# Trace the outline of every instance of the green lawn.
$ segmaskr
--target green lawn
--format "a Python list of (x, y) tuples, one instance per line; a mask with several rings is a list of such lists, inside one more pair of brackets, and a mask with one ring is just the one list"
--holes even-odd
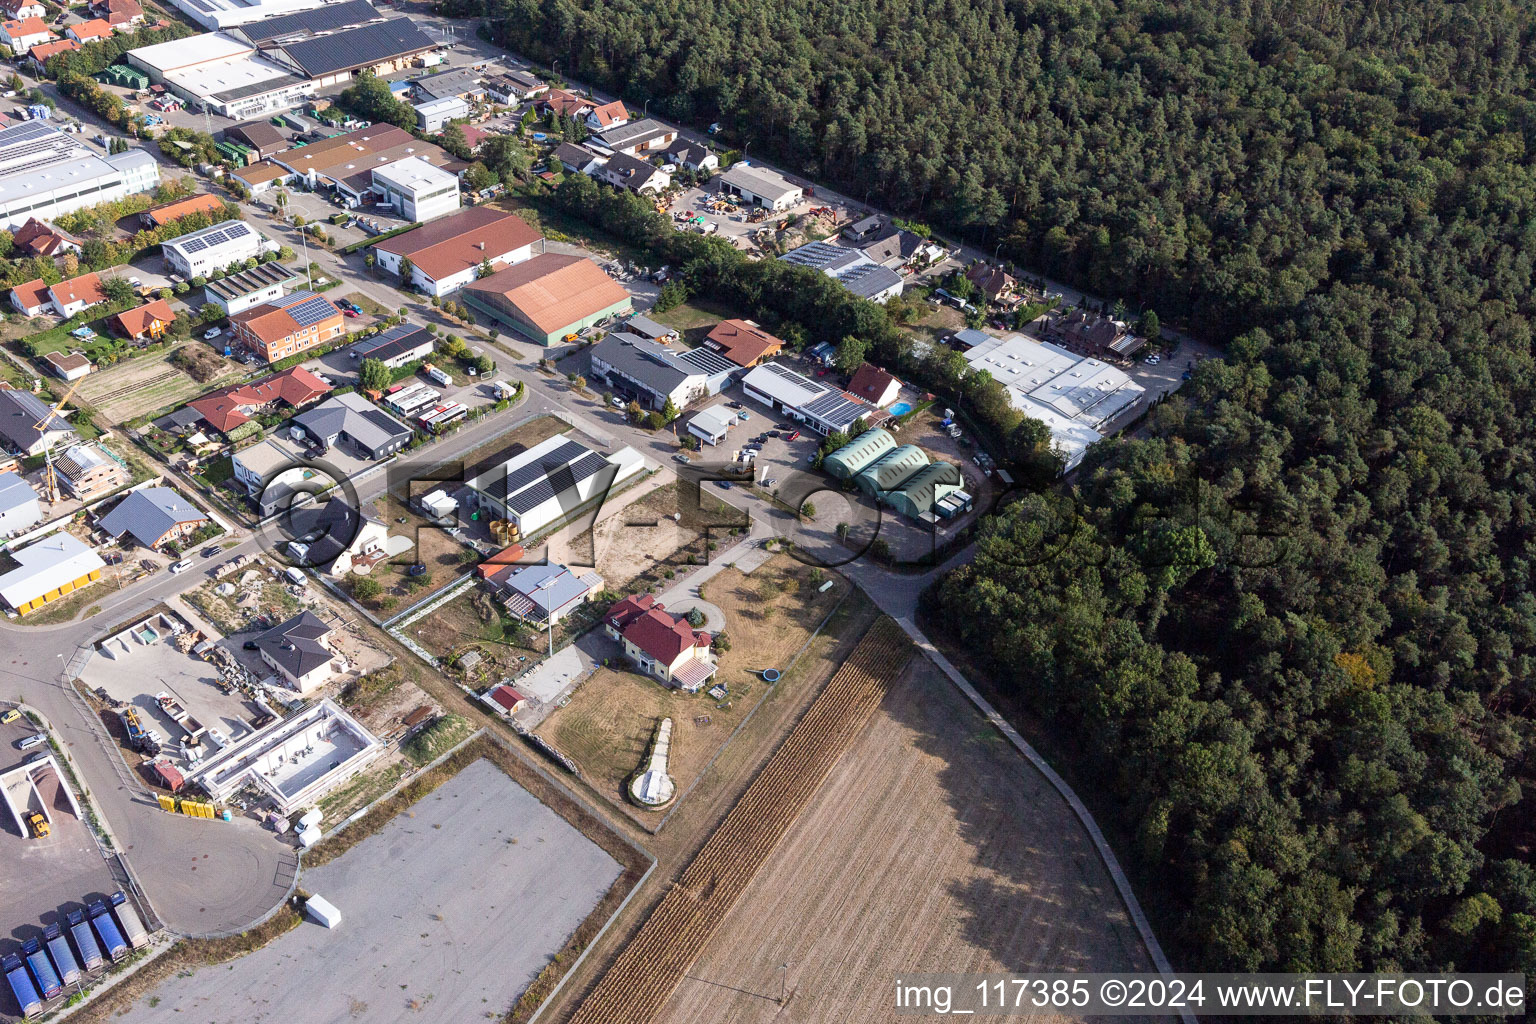
[(375, 300), (361, 293), (353, 293), (342, 298), (353, 303), (363, 310), (366, 314), (381, 318), (393, 315), (394, 311), (386, 308)]
[(683, 333), (685, 339), (696, 345), (700, 339), (721, 320), (743, 318), (741, 311), (701, 298), (695, 298), (685, 302), (663, 313), (649, 313), (650, 317)]

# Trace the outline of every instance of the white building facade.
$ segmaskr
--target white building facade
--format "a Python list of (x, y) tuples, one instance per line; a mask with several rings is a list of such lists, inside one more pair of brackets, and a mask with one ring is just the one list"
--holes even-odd
[(454, 212), (460, 208), (460, 189), (458, 175), (415, 157), (409, 157), (372, 170), (373, 189), (381, 195), (408, 221), (427, 222)]

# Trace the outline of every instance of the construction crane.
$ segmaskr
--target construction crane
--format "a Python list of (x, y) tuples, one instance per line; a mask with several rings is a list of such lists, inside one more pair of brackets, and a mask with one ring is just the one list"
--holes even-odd
[[(44, 483), (46, 498), (50, 505), (55, 504), (60, 500), (58, 484), (52, 456), (52, 444), (48, 443), (45, 448), (45, 466)], [(78, 381), (71, 384), (53, 406), (33, 427), (46, 436), (48, 423), (54, 418), (78, 387)]]

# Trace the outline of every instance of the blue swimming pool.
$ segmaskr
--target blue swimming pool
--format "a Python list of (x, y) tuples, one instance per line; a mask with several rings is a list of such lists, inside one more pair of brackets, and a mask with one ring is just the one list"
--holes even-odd
[(899, 417), (911, 412), (913, 407), (911, 403), (903, 401), (891, 406), (890, 411), (893, 416)]

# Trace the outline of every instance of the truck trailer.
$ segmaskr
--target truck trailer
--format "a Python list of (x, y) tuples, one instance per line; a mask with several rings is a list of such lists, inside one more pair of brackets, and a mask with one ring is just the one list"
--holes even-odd
[(102, 966), (104, 958), (83, 911), (75, 910), (67, 914), (68, 928), (83, 969), (88, 972), (94, 971)]
[(117, 891), (111, 896), (110, 900), (125, 937), (134, 949), (142, 948), (150, 943), (148, 933), (138, 913), (122, 891)]
[(29, 1017), (41, 1011), (43, 1004), (20, 957), (13, 953), (0, 958), (0, 967), (4, 972), (23, 1017)]
[(22, 948), (23, 954), (37, 982), (37, 988), (44, 1000), (55, 998), (63, 992), (63, 986), (38, 938), (30, 937), (23, 941)]
[(81, 977), (80, 967), (59, 924), (55, 923), (47, 926), (44, 931), (44, 943), (52, 959), (61, 981), (65, 987), (77, 984)]
[(99, 900), (89, 904), (88, 912), (92, 925), (103, 951), (110, 960), (116, 962), (128, 954), (129, 948), (108, 910), (107, 904)]

